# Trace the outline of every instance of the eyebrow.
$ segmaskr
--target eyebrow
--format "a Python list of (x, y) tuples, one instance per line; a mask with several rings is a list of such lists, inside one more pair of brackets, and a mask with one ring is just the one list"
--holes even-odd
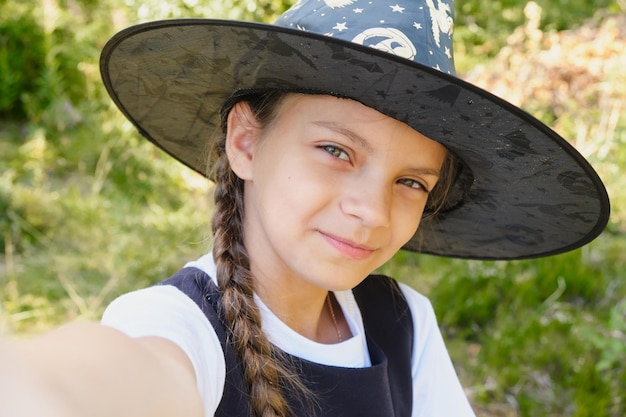
[(367, 152), (371, 153), (374, 151), (371, 145), (362, 137), (351, 130), (343, 127), (334, 122), (320, 121), (314, 121), (313, 124), (318, 126), (332, 130), (344, 136), (352, 142), (366, 150)]
[(417, 174), (427, 175), (432, 176), (436, 176), (438, 179), (441, 175), (440, 171), (430, 168), (412, 168), (408, 170), (410, 171), (409, 172)]
[[(312, 124), (332, 130), (344, 136), (352, 142), (365, 149), (365, 151), (373, 154), (374, 150), (370, 144), (362, 137), (351, 130), (343, 127), (334, 122), (320, 121), (314, 121)], [(440, 170), (426, 167), (411, 167), (408, 172), (416, 174), (436, 176), (438, 179), (441, 175)]]

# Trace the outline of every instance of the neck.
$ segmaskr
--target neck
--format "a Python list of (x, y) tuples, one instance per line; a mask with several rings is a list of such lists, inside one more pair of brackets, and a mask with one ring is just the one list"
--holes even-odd
[(292, 329), (303, 336), (318, 343), (333, 344), (348, 339), (351, 335), (347, 322), (339, 305), (333, 296), (326, 290), (313, 286), (304, 291), (301, 281), (297, 289), (288, 288), (284, 286), (268, 285), (267, 280), (255, 280), (255, 291), (267, 307), (284, 323)]

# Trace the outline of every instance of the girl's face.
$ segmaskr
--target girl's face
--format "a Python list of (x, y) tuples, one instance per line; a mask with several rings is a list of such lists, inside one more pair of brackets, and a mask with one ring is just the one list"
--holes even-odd
[(227, 150), (232, 167), (236, 174), (245, 181), (245, 233), (244, 240), (249, 254), (251, 270), (259, 281), (268, 284), (267, 280), (280, 285), (310, 285), (327, 290), (343, 290), (353, 288), (375, 269), (391, 258), (416, 232), (430, 190), (436, 185), (446, 150), (443, 146), (425, 137), (406, 125), (352, 100), (335, 98), (330, 96), (290, 95), (281, 102), (275, 119), (262, 130), (246, 104), (238, 103), (229, 115)]

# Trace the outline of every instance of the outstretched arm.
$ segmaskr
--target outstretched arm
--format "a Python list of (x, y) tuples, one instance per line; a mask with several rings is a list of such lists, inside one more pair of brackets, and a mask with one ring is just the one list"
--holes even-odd
[(128, 416), (137, 417), (196, 416), (201, 417), (203, 413), (202, 403), (197, 389), (193, 367), (184, 352), (172, 342), (158, 337), (131, 338), (116, 330), (96, 323), (78, 323), (65, 326), (43, 335), (28, 340), (5, 343), (0, 350), (0, 416), (22, 417), (35, 415), (47, 417), (69, 417)]

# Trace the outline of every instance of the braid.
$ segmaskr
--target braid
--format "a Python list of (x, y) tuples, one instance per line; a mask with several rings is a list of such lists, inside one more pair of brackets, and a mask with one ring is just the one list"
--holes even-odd
[(215, 205), (212, 223), (213, 241), (213, 255), (217, 270), (217, 279), (221, 294), (221, 306), (226, 321), (230, 326), (233, 342), (243, 364), (245, 382), (249, 391), (251, 408), (256, 417), (285, 417), (291, 414), (285, 393), (296, 394), (305, 401), (310, 396), (310, 392), (302, 383), (298, 375), (288, 369), (285, 365), (284, 355), (273, 346), (262, 331), (260, 313), (253, 297), (253, 279), (250, 271), (248, 254), (243, 242), (243, 182), (231, 169), (225, 151), (225, 136), (217, 144), (213, 175), (216, 185), (214, 192)]

